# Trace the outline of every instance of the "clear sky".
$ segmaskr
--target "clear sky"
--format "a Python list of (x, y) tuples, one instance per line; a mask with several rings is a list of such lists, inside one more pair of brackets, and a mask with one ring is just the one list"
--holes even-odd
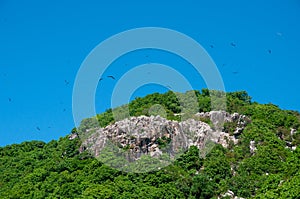
[[(0, 0), (0, 146), (30, 140), (41, 140), (48, 141), (67, 135), (74, 126), (72, 111), (72, 93), (73, 85), (78, 69), (89, 52), (102, 41), (115, 34), (129, 29), (143, 27), (162, 27), (176, 30), (190, 36), (202, 45), (214, 60), (222, 76), (227, 91), (246, 90), (256, 102), (265, 103), (271, 102), (285, 109), (300, 110), (299, 74), (300, 70), (300, 0), (294, 0), (254, 0), (250, 1), (232, 0), (225, 1), (219, 0), (170, 1), (166, 0), (139, 1), (135, 0), (123, 1), (55, 1), (20, 1)], [(185, 69), (187, 64), (175, 56), (166, 53), (153, 50), (133, 52), (118, 59), (107, 75), (113, 74), (118, 80), (122, 75), (120, 67), (125, 64), (130, 66), (151, 62), (167, 64), (182, 69), (182, 73), (200, 82), (194, 88), (199, 89), (206, 86), (200, 78), (192, 77), (193, 73)], [(109, 100), (114, 80), (106, 78), (103, 82), (103, 89), (96, 94), (96, 106), (98, 112), (102, 112), (109, 107)], [(167, 89), (155, 86), (142, 86), (133, 97)], [(232, 46), (232, 41), (236, 46)]]

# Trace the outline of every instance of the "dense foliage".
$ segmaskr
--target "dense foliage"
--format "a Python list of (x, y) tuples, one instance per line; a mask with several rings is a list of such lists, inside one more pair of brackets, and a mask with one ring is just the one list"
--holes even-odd
[[(46, 143), (39, 141), (34, 141), (15, 144), (0, 148), (0, 198), (140, 198), (216, 198), (229, 190), (233, 191), (238, 196), (246, 198), (300, 198), (300, 148), (291, 151), (291, 146), (298, 146), (300, 142), (300, 116), (298, 112), (282, 110), (273, 104), (264, 104), (253, 103), (245, 91), (226, 93), (226, 108), (229, 113), (238, 112), (251, 117), (251, 122), (240, 136), (238, 144), (225, 149), (220, 145), (216, 145), (206, 158), (202, 159), (197, 148), (192, 147), (171, 165), (165, 168), (148, 173), (126, 173), (107, 167), (92, 157), (87, 152), (79, 153), (80, 139), (69, 140), (68, 136)], [(138, 116), (142, 114), (147, 115), (150, 108), (157, 104), (163, 107), (167, 118), (172, 119), (180, 119), (182, 110), (189, 102), (191, 91), (181, 95), (181, 100), (171, 92), (163, 94), (155, 93), (142, 98), (138, 98), (123, 107), (128, 108), (130, 115)], [(93, 118), (85, 119), (78, 130), (81, 134), (87, 129), (100, 125), (104, 126), (115, 121), (111, 109)], [(217, 91), (209, 91), (205, 89), (200, 92), (195, 90), (199, 106), (198, 111), (211, 111), (211, 94), (219, 95)], [(255, 154), (251, 154), (249, 148), (250, 141), (257, 143)], [(231, 132), (235, 124), (226, 123), (224, 127), (226, 131)], [(161, 109), (157, 108), (150, 113), (161, 113)], [(295, 130), (291, 135), (291, 128)], [(71, 130), (74, 134), (77, 129)]]

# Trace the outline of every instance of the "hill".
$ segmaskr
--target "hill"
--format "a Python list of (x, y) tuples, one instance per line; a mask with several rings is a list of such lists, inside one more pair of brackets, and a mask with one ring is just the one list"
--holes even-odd
[[(0, 148), (0, 198), (283, 198), (299, 198), (300, 192), (300, 151), (299, 147), (300, 139), (300, 114), (295, 111), (281, 110), (277, 105), (254, 103), (245, 91), (226, 93), (226, 106), (220, 101), (216, 100), (225, 93), (204, 89), (200, 91), (191, 91), (184, 93), (176, 93), (168, 92), (163, 94), (155, 93), (142, 98), (138, 98), (126, 105), (105, 112), (94, 117), (83, 120), (80, 127), (74, 129), (66, 136), (48, 143), (40, 141), (33, 141), (15, 144)], [(154, 147), (158, 154), (165, 152), (174, 156), (171, 162), (163, 167), (157, 167), (145, 173), (139, 165), (130, 167), (132, 172), (108, 166), (107, 161), (113, 164), (119, 164), (126, 160), (139, 160), (135, 150), (136, 146), (140, 153), (149, 154)], [(95, 155), (91, 142), (86, 141), (97, 137), (97, 132), (104, 132), (106, 136), (118, 132), (111, 140), (115, 140), (115, 144), (120, 143), (118, 150), (124, 151), (125, 159), (116, 159), (112, 161), (97, 157), (104, 153), (107, 158), (110, 152), (97, 148), (99, 154)], [(137, 138), (143, 125), (145, 129), (160, 129), (155, 133), (163, 133), (158, 136), (145, 135), (145, 138), (151, 138), (147, 143), (148, 149), (142, 139)], [(201, 155), (204, 149), (199, 146), (204, 142), (204, 137), (212, 132), (217, 133), (205, 156)], [(193, 133), (189, 140), (196, 138), (194, 142), (176, 142), (177, 138), (175, 132), (182, 132), (186, 134), (185, 127)], [(131, 132), (134, 137), (126, 137), (129, 132), (122, 131), (131, 121), (136, 122), (135, 134)], [(192, 110), (188, 107), (193, 107), (191, 97), (194, 93), (197, 98), (197, 110)], [(216, 123), (212, 115), (222, 116), (222, 126)], [(214, 111), (211, 102), (213, 98), (216, 102), (216, 106), (224, 111)], [(173, 155), (179, 146), (185, 149), (178, 156)], [(145, 166), (148, 160), (141, 158)], [(179, 143), (169, 147), (171, 143)], [(175, 131), (180, 127), (182, 131)], [(143, 118), (141, 122), (136, 121)], [(234, 119), (236, 114), (238, 119)]]

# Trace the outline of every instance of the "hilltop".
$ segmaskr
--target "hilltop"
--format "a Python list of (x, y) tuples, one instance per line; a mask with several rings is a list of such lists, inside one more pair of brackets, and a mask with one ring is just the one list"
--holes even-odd
[[(297, 111), (281, 110), (278, 106), (271, 104), (261, 104), (252, 101), (250, 96), (244, 91), (226, 93), (225, 107), (222, 100), (218, 101), (218, 96), (225, 96), (225, 93), (204, 89), (200, 91), (191, 91), (184, 93), (178, 93), (168, 92), (163, 94), (155, 93), (142, 98), (138, 98), (127, 104), (83, 120), (80, 127), (74, 129), (64, 137), (47, 143), (40, 141), (33, 141), (15, 144), (0, 148), (0, 198), (7, 198), (285, 198), (297, 198), (300, 194), (300, 151), (299, 147), (300, 139), (300, 115)], [(121, 151), (126, 155), (111, 159), (111, 151), (103, 150), (105, 143), (111, 143), (117, 146), (117, 151)], [(149, 172), (140, 166), (149, 163), (149, 159), (143, 158), (145, 154), (160, 160)], [(113, 167), (121, 164), (125, 161), (131, 162), (141, 160), (141, 164), (127, 167), (131, 172)], [(167, 159), (159, 159), (165, 151), (172, 159), (169, 164), (156, 167)], [(195, 110), (189, 107), (195, 107), (191, 95), (195, 95), (197, 105)], [(211, 143), (206, 151), (205, 143)], [(212, 99), (216, 102), (212, 108)]]

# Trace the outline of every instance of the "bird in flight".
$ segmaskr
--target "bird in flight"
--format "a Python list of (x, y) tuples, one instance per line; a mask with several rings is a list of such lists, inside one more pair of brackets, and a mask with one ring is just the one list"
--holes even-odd
[(214, 48), (214, 45), (210, 45), (210, 48)]
[(234, 47), (236, 47), (236, 44), (233, 42), (231, 42), (230, 45)]
[(103, 78), (101, 78), (100, 77), (99, 82), (103, 80)]
[(115, 80), (115, 77), (110, 75), (111, 76), (106, 76), (109, 78), (111, 78)]
[(268, 48), (268, 53), (271, 54), (273, 52), (269, 49)]
[(13, 100), (10, 98), (8, 98), (8, 101), (11, 102)]
[(39, 131), (42, 130), (38, 127), (35, 128)]
[(232, 73), (236, 75), (236, 74), (240, 73), (237, 71), (233, 71)]
[(67, 86), (69, 83), (69, 81), (65, 80), (64, 81)]

